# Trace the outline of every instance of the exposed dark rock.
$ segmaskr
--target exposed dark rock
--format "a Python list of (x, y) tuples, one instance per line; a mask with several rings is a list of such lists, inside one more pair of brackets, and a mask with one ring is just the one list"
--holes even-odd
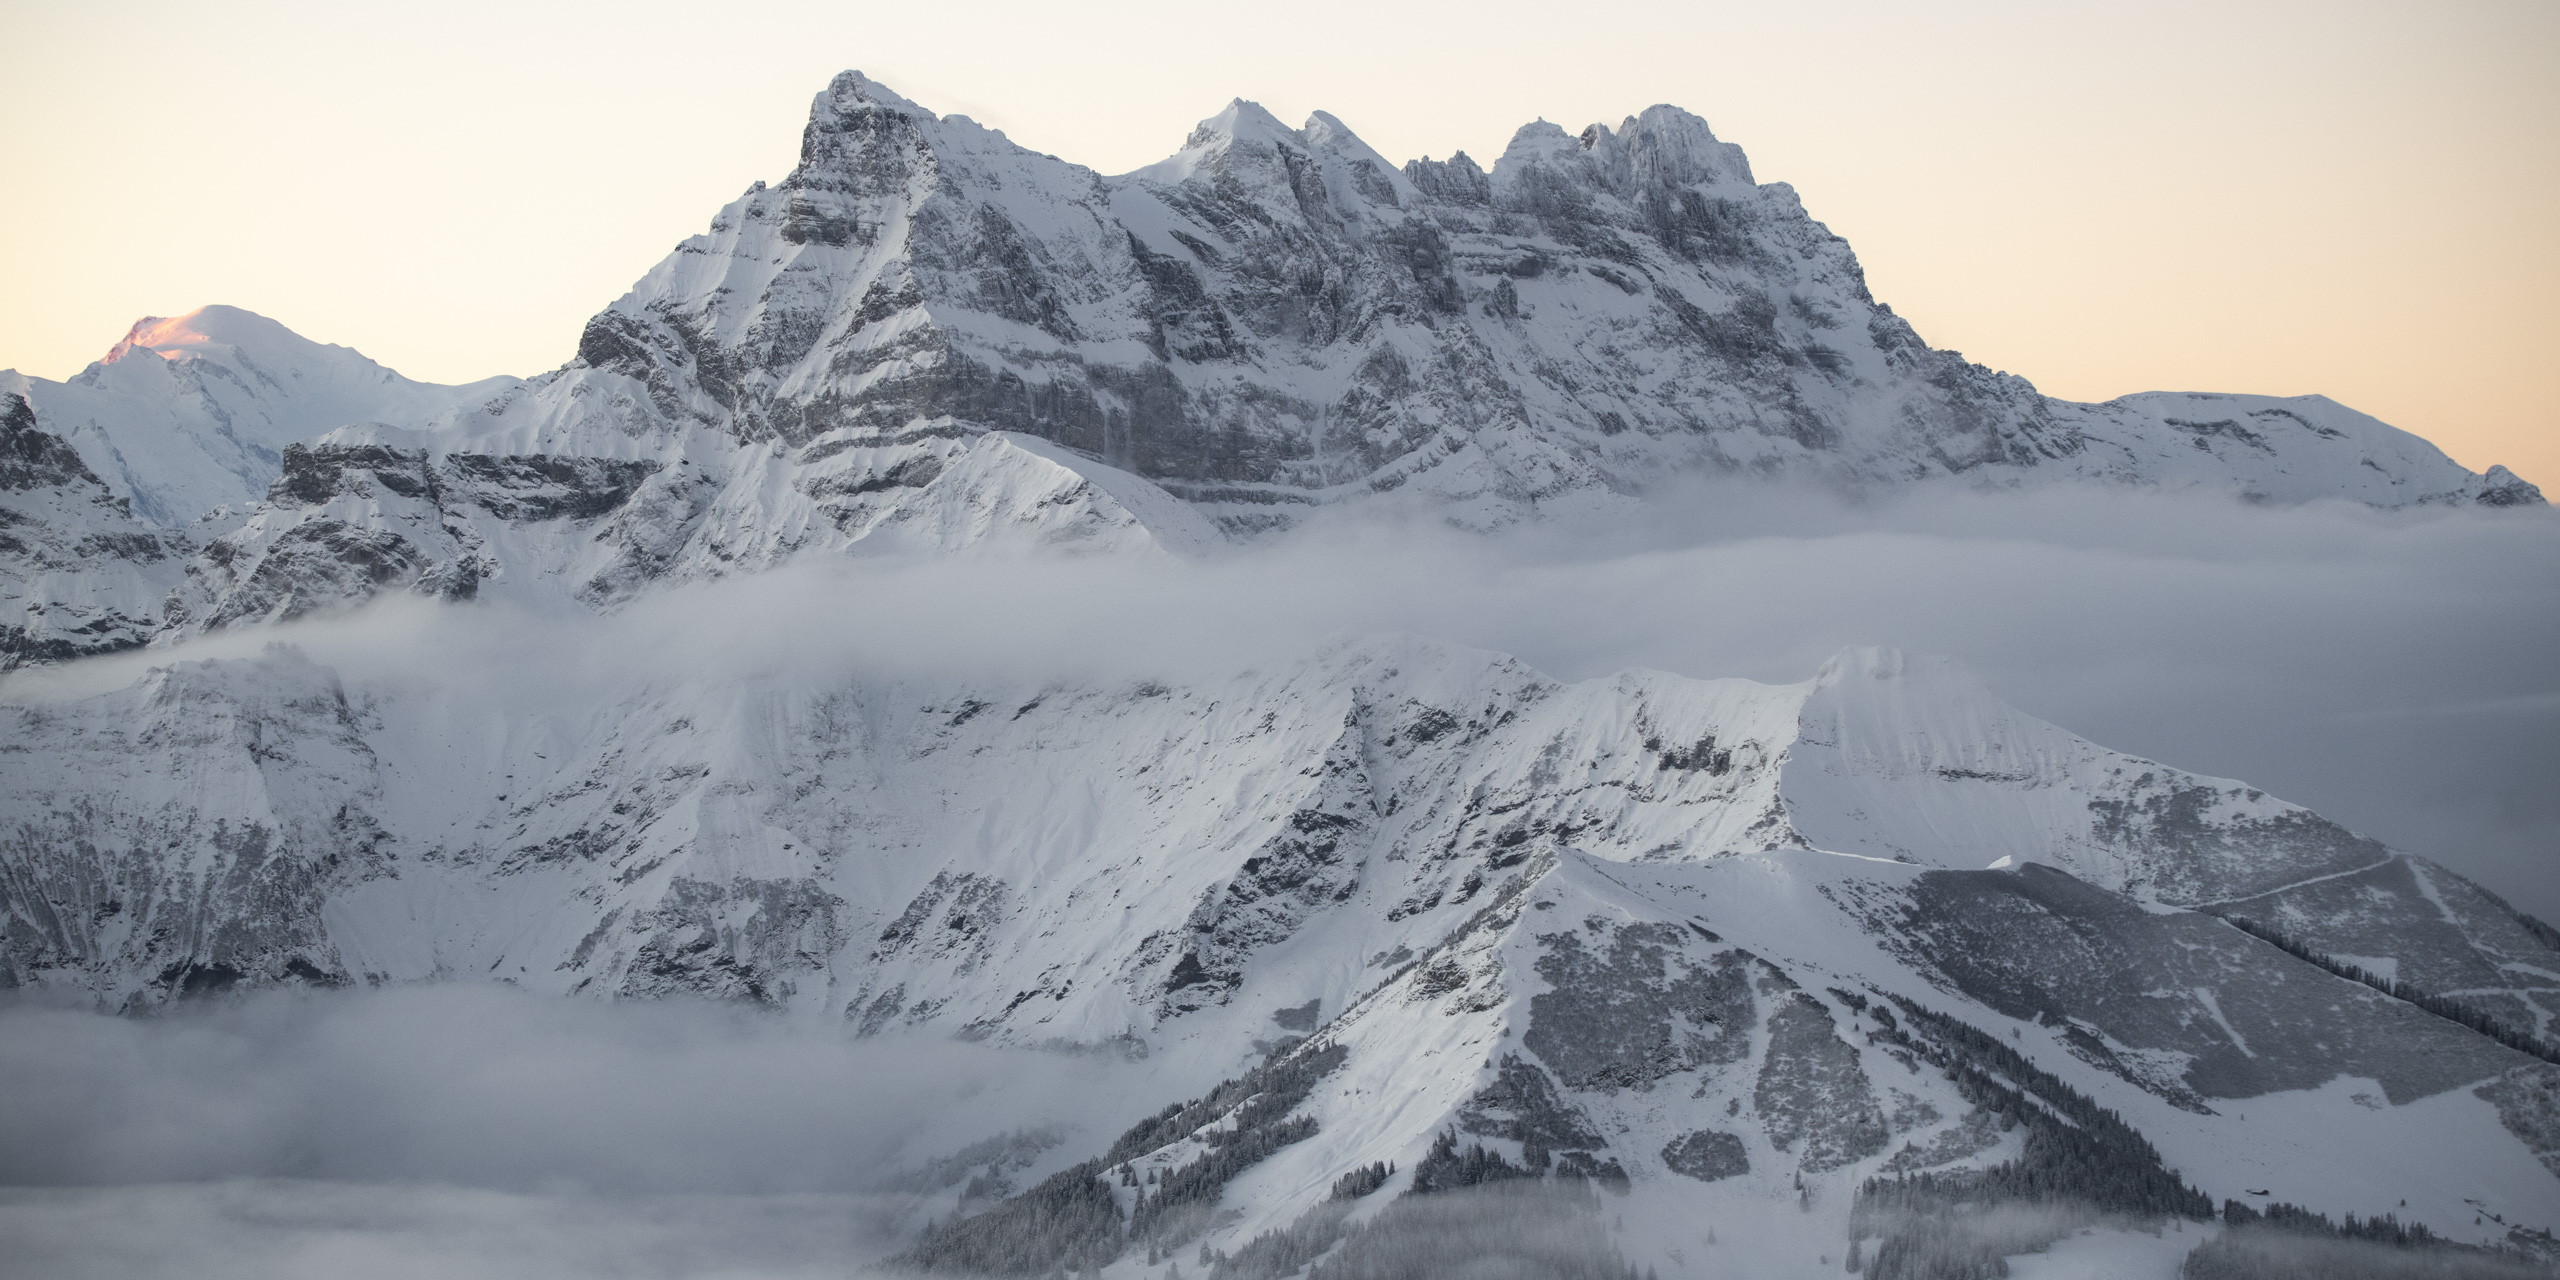
[(1887, 1126), (1856, 1050), (1838, 1036), (1829, 1009), (1809, 996), (1798, 993), (1777, 1003), (1768, 1020), (1770, 1041), (1754, 1093), (1754, 1104), (1772, 1142), (1783, 1150), (1804, 1141), (1799, 1168), (1808, 1173), (1829, 1171), (1882, 1151), (1887, 1143)]
[(1666, 1167), (1678, 1174), (1702, 1181), (1712, 1181), (1747, 1173), (1749, 1169), (1747, 1152), (1741, 1139), (1732, 1134), (1711, 1130), (1702, 1130), (1688, 1133), (1672, 1141), (1660, 1153)]
[(1604, 950), (1571, 933), (1540, 935), (1544, 950), (1537, 969), (1550, 988), (1531, 999), (1531, 1027), (1522, 1040), (1570, 1088), (1628, 1088), (1700, 1066), (1738, 1061), (1749, 1053), (1754, 1009), (1746, 954), (1730, 950), (1692, 959), (1690, 934), (1672, 925), (1632, 925), (1607, 932)]
[(1459, 1110), (1460, 1124), (1467, 1133), (1534, 1144), (1551, 1151), (1599, 1148), (1609, 1145), (1577, 1107), (1562, 1099), (1545, 1071), (1514, 1054), (1505, 1054), (1495, 1079)]
[(2250, 1097), (2267, 1092), (2315, 1087), (2343, 1072), (2378, 1080), (2395, 1104), (2472, 1082), (2523, 1061), (2522, 1056), (2451, 1023), (2322, 970), (2205, 914), (2153, 914), (2130, 899), (2032, 863), (2014, 872), (1930, 872), (1915, 881), (1908, 909), (1890, 945), (2002, 1014), (2101, 1033), (2113, 1044), (2185, 1054), (2188, 1065), (2176, 1081), (2136, 1080), (2157, 1091), (2182, 1087), (2205, 1099)]

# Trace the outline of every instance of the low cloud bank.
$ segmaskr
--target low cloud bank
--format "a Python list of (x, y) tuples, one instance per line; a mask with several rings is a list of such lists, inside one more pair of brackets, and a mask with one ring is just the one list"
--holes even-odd
[(2547, 1280), (2553, 1269), (2528, 1258), (2451, 1248), (2400, 1248), (2356, 1240), (2327, 1239), (2270, 1228), (2244, 1228), (2226, 1231), (2198, 1248), (2183, 1265), (2182, 1280)]
[(414, 1180), (520, 1192), (835, 1194), (888, 1190), (901, 1171), (1018, 1127), (1071, 1123), (1103, 1133), (1146, 1100), (1105, 1084), (1119, 1068), (1105, 1060), (992, 1049), (939, 1039), (854, 1041), (843, 1029), (681, 1001), (611, 1004), (532, 997), (495, 984), (450, 984), (347, 993), (272, 993), (140, 1019), (24, 1003), (0, 1004), (0, 1180), (18, 1186), (142, 1183), (237, 1177), (371, 1181)]
[(2019, 706), (2103, 744), (2199, 772), (2243, 779), (2408, 850), (2439, 858), (2548, 919), (2560, 913), (2560, 617), (2560, 514), (2548, 510), (2376, 512), (2344, 504), (2257, 509), (2216, 497), (2068, 489), (1997, 495), (1932, 489), (1870, 504), (1769, 485), (1704, 485), (1672, 495), (1644, 521), (1478, 537), (1423, 524), (1335, 521), (1204, 564), (1037, 560), (849, 561), (664, 592), (605, 617), (396, 601), (347, 617), (11, 676), (0, 697), (49, 700), (121, 686), (154, 662), (252, 653), (284, 639), (354, 679), (473, 685), (514, 705), (576, 710), (637, 683), (784, 676), (1046, 681), (1199, 676), (1287, 662), (1347, 635), (1400, 631), (1512, 653), (1563, 679), (1641, 665), (1692, 675), (1800, 681), (1843, 645), (1882, 644), (1958, 658)]
[(627, 1195), (307, 1181), (235, 1180), (100, 1188), (0, 1188), (0, 1250), (10, 1274), (59, 1280), (666, 1280), (715, 1276), (727, 1280), (841, 1280), (856, 1264), (891, 1247), (877, 1199), (843, 1195)]
[(837, 1277), (892, 1250), (992, 1156), (1065, 1158), (1124, 1126), (1161, 1091), (1132, 1064), (923, 1039), (853, 1040), (843, 1028), (682, 1001), (604, 1003), (532, 996), (499, 985), (457, 984), (361, 992), (271, 993), (126, 1019), (10, 998), (0, 1008), (0, 1273), (74, 1280), (365, 1278)]

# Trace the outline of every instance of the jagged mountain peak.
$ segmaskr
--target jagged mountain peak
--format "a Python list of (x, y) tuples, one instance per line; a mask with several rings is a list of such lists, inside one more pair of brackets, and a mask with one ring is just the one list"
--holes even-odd
[(1298, 140), (1297, 132), (1256, 101), (1237, 96), (1217, 113), (1202, 120), (1185, 140), (1182, 150), (1193, 150), (1234, 143), (1239, 140), (1251, 141)]
[(1576, 134), (1543, 119), (1518, 129), (1492, 173), (1496, 189), (1534, 203), (1538, 196), (1522, 190), (1526, 171), (1568, 174), (1623, 201), (1660, 200), (1682, 188), (1722, 189), (1727, 196), (1744, 196), (1756, 186), (1749, 160), (1740, 146), (1717, 139), (1705, 119), (1675, 106), (1659, 104), (1624, 118), (1616, 128), (1595, 122)]
[(1928, 346), (1869, 294), (1854, 254), (1781, 184), (1757, 185), (1747, 157), (1695, 114), (1664, 104), (1575, 135), (1544, 121), (1521, 130), (1489, 175), (1465, 157), (1395, 166), (1322, 111), (1297, 129), (1241, 97), (1199, 125), (1170, 158), (1113, 179), (1022, 149), (958, 117), (942, 119), (855, 73), (822, 94), (791, 191), (749, 193), (612, 310), (669, 331), (644, 335), (613, 314), (598, 317), (580, 351), (590, 365), (644, 377), (660, 412), (752, 438), (771, 431), (795, 441), (847, 423), (885, 431), (916, 415), (1052, 438), (1170, 487), (1240, 533), (1289, 525), (1300, 507), (1380, 496), (1439, 503), (1474, 528), (1613, 506), (1672, 470), (1801, 472), (1858, 485), (1951, 475), (2010, 485), (2034, 475), (2224, 488), (2288, 500), (2338, 493), (2386, 504), (2463, 499), (2478, 482), (2385, 427), (2369, 442), (2330, 428), (2283, 440), (2254, 423), (2156, 421), (2149, 402), (2072, 406)]
[(1499, 172), (1506, 163), (1534, 163), (1542, 159), (1561, 158), (1581, 150), (1580, 139), (1556, 123), (1542, 117), (1518, 127), (1495, 164), (1494, 171)]
[(2538, 487), (2517, 476), (2503, 464), (2493, 464), (2483, 475), (2477, 500), (2485, 505), (2500, 506), (2542, 505), (2544, 497)]
[(837, 74), (826, 89), (813, 100), (812, 120), (827, 116), (839, 116), (868, 107), (881, 107), (931, 117), (931, 112), (857, 69), (849, 69)]
[(1658, 104), (1625, 119), (1615, 132), (1596, 122), (1581, 137), (1586, 148), (1607, 158), (1613, 175), (1622, 164), (1628, 189), (1715, 184), (1754, 185), (1750, 164), (1741, 146), (1718, 140), (1705, 119), (1674, 105)]
[[(1297, 129), (1241, 98), (1200, 126), (1171, 160), (1115, 178), (1028, 150), (960, 116), (941, 117), (855, 71), (815, 98), (799, 166), (775, 188), (751, 188), (588, 323), (572, 363), (529, 384), (435, 389), (232, 308), (145, 322), (121, 349), (185, 357), (93, 365), (85, 385), (27, 390), (39, 416), (144, 518), (167, 526), (266, 494), (295, 447), (352, 422), (422, 433), (364, 454), (350, 436), (308, 454), (285, 498), (205, 534), (227, 549), (293, 549), (261, 587), (219, 569), (194, 576), (249, 595), (199, 601), (182, 627), (312, 608), (394, 582), (457, 592), (483, 581), (571, 583), (595, 603), (623, 600), (654, 582), (727, 575), (853, 547), (1009, 545), (1205, 546), (1191, 515), (1236, 539), (1290, 528), (1320, 506), (1394, 506), (1469, 529), (1622, 519), (1680, 473), (1784, 476), (1855, 488), (1939, 481), (2008, 488), (2049, 480), (2220, 490), (2278, 502), (2344, 497), (2381, 506), (2532, 503), (2539, 493), (2511, 475), (2473, 476), (2420, 439), (2320, 398), (2155, 393), (2074, 405), (1928, 345), (1869, 292), (1853, 251), (1694, 114), (1663, 104), (1575, 136), (1546, 121), (1521, 130), (1489, 175), (1464, 155), (1394, 167), (1335, 117), (1318, 111)], [(1048, 492), (1075, 495), (1045, 531), (985, 516)], [(404, 505), (412, 484), (433, 503), (464, 494), (498, 524)], [(522, 538), (498, 525), (578, 521), (576, 538)], [(1095, 485), (1067, 458), (1098, 464), (1134, 488)], [(506, 481), (494, 488), (424, 469), (457, 466)], [(1054, 445), (1044, 458), (990, 437)]]
[[(972, 203), (989, 196), (996, 205), (1009, 204), (1008, 191), (1037, 204), (1062, 191), (1081, 193), (1099, 179), (1089, 169), (1012, 144), (1004, 134), (960, 114), (939, 115), (856, 71), (847, 71), (814, 98), (797, 165), (781, 182), (784, 237), (792, 244), (844, 247), (862, 225), (853, 210), (808, 203), (809, 194), (824, 193), (855, 201), (896, 198), (918, 203), (938, 193)], [(713, 230), (777, 207), (758, 186), (723, 210)]]
[(1205, 169), (1220, 165), (1238, 146), (1267, 153), (1277, 145), (1298, 145), (1298, 134), (1258, 103), (1238, 96), (1214, 114), (1200, 121), (1172, 155), (1118, 177), (1119, 182), (1182, 183)]
[(0, 491), (20, 491), (73, 484), (98, 485), (97, 478), (65, 440), (42, 430), (31, 404), (23, 394), (11, 393), (0, 394)]
[[(937, 116), (854, 70), (841, 73), (813, 100), (797, 167), (778, 185), (785, 191), (812, 189), (847, 191), (887, 190), (932, 164), (937, 149), (931, 139), (940, 132)], [(739, 203), (752, 203), (759, 192), (751, 190)]]
[(158, 627), (160, 602), (176, 581), (187, 542), (134, 518), (129, 501), (113, 494), (72, 444), (44, 427), (26, 394), (0, 389), (0, 673), (32, 661), (59, 661), (143, 644)]
[(1263, 202), (1267, 211), (1294, 222), (1289, 206), (1294, 204), (1301, 215), (1321, 217), (1326, 213), (1357, 221), (1368, 204), (1399, 206), (1413, 193), (1400, 168), (1372, 148), (1336, 116), (1319, 109), (1294, 130), (1256, 102), (1239, 97), (1195, 127), (1175, 154), (1114, 180), (1175, 185), (1197, 181), (1225, 181), (1247, 190), (1285, 195), (1287, 203)]

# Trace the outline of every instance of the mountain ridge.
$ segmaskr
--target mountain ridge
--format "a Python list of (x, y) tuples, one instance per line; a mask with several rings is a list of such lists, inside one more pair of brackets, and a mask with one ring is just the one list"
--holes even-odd
[[(1022, 148), (961, 116), (938, 117), (855, 71), (815, 97), (798, 166), (775, 187), (757, 183), (586, 325), (571, 362), (537, 378), (434, 388), (231, 307), (138, 323), (106, 359), (63, 385), (16, 377), (42, 428), (69, 441), (134, 513), (193, 541), (155, 629), (136, 606), (92, 643), (51, 628), (47, 587), (25, 586), (37, 653), (77, 652), (304, 614), (399, 590), (466, 599), (485, 589), (608, 607), (639, 591), (855, 550), (969, 551), (1090, 543), (1101, 527), (1194, 556), (1338, 509), (1420, 516), (1471, 530), (1622, 522), (1681, 476), (1736, 474), (1859, 489), (1929, 483), (2014, 487), (2055, 482), (2218, 490), (2261, 502), (2344, 498), (2378, 506), (2539, 504), (2539, 490), (2499, 468), (2475, 477), (2420, 439), (2322, 398), (2154, 392), (2077, 405), (1930, 347), (1868, 291), (1853, 252), (1696, 116), (1666, 105), (1573, 135), (1545, 121), (1523, 127), (1488, 172), (1463, 155), (1393, 166), (1325, 112), (1295, 130), (1241, 98), (1197, 127), (1168, 160), (1114, 178)], [(988, 489), (937, 480), (988, 435), (1041, 445), (1057, 472)], [(1046, 509), (1005, 495), (1081, 485), (1100, 496), (1045, 532), (1019, 525)]]
[[(1394, 166), (1324, 112), (1295, 129), (1239, 98), (1161, 162), (1115, 178), (1041, 154), (847, 72), (816, 97), (793, 173), (749, 189), (586, 324), (570, 362), (531, 379), (433, 387), (229, 307), (145, 322), (71, 382), (0, 379), (0, 603), (8, 668), (161, 644), (168, 653), (0, 683), (0, 988), (138, 1015), (253, 991), (498, 981), (557, 998), (721, 1000), (874, 1038), (906, 1034), (1113, 1060), (1166, 1109), (1113, 1142), (990, 1135), (985, 1166), (954, 1156), (907, 1263), (1137, 1277), (1177, 1250), (1227, 1279), (1284, 1273), (1437, 1196), (1498, 1182), (1631, 1209), (1602, 1241), (1683, 1272), (1703, 1212), (1754, 1274), (1808, 1274), (1805, 1235), (1916, 1250), (1886, 1201), (2044, 1185), (2141, 1222), (2279, 1200), (2554, 1255), (2524, 1224), (2560, 1223), (2560, 935), (2449, 870), (2249, 786), (2113, 751), (2017, 710), (1952, 662), (1856, 647), (1783, 684), (1636, 669), (1562, 682), (1507, 654), (1403, 634), (1091, 665), (1018, 588), (957, 612), (1039, 659), (911, 666), (845, 621), (915, 601), (808, 568), (874, 555), (927, 575), (993, 556), (1040, 575), (1076, 555), (1156, 573), (1333, 517), (1419, 520), (1467, 536), (1625, 525), (1702, 475), (1860, 492), (2082, 485), (2393, 508), (2538, 505), (2539, 491), (2323, 398), (2157, 393), (2076, 405), (1932, 347), (1869, 292), (1851, 249), (1697, 117), (1666, 105), (1580, 132), (1525, 126), (1488, 171), (1463, 154)], [(673, 588), (751, 577), (843, 609), (715, 618), (709, 644), (674, 644), (666, 618), (717, 600)], [(297, 634), (184, 646), (375, 601), (379, 661), (323, 662)], [(592, 644), (528, 645), (511, 621), (538, 616)], [(1107, 651), (1167, 621), (1136, 609)]]
[[(2560, 1069), (2303, 961), (2217, 918), (2236, 900), (2323, 952), (2394, 956), (2402, 979), (2544, 1030), (2560, 997), (2560, 951), (2468, 881), (2249, 789), (2109, 752), (2008, 709), (1962, 672), (1886, 650), (1850, 650), (1791, 686), (1631, 672), (1563, 685), (1499, 654), (1381, 636), (1280, 668), (1188, 682), (679, 680), (573, 716), (386, 672), (351, 680), (282, 646), (254, 659), (180, 663), (70, 706), (11, 705), (2, 804), (28, 824), (0, 850), (13, 923), (0, 938), (0, 981), (137, 1010), (244, 988), (498, 978), (556, 995), (724, 998), (840, 1021), (854, 1034), (920, 1033), (1122, 1056), (1176, 1097), (1251, 1063), (1289, 1012), (1348, 1055), (1344, 1078), (1305, 1096), (1314, 1134), (1234, 1177), (1218, 1249), (1296, 1221), (1350, 1165), (1418, 1166), (1446, 1125), (1521, 1161), (1524, 1132), (1585, 1135), (1541, 1143), (1654, 1199), (1721, 1163), (1679, 1154), (1691, 1131), (1728, 1134), (1746, 1198), (1823, 1187), (1821, 1214), (1845, 1214), (1856, 1177), (1985, 1165), (2018, 1142), (1934, 1074), (1841, 1038), (1893, 1028), (1828, 988), (1913, 999), (2023, 1044), (2036, 1063), (2122, 1113), (2214, 1196), (2269, 1180), (2233, 1150), (2356, 1150), (2357, 1090), (2525, 1161), (2560, 1161), (2525, 1101)], [(2455, 1189), (2529, 1222), (2560, 1210), (2560, 1176), (2504, 1183), (2502, 1155), (2413, 1200), (2439, 1230), (2462, 1225)], [(2343, 1174), (2298, 1201), (2374, 1213), (2388, 1177)], [(1140, 1154), (1160, 1178), (1203, 1154), (1195, 1139)], [(1390, 1122), (1361, 1110), (1382, 1089), (1401, 1099)]]

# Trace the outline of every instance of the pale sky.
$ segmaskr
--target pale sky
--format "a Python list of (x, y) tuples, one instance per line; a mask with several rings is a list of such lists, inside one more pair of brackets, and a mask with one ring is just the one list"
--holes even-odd
[(811, 96), (839, 69), (859, 68), (936, 111), (967, 113), (1028, 145), (1113, 173), (1160, 159), (1231, 97), (1251, 97), (1290, 121), (1329, 109), (1391, 159), (1464, 150), (1489, 163), (1518, 125), (1542, 117), (1576, 128), (1668, 101), (1696, 111), (1857, 248), (1874, 289), (1932, 341), (2076, 399), (2155, 389), (2322, 393), (2429, 437), (2474, 470), (2499, 461), (2560, 494), (2560, 3), (2483, 0), (2100, 4), (1819, 0), (1760, 5), (1592, 0), (1571, 4), (763, 3), (563, 2), (82, 4), (0, 0), (0, 232), (10, 249), (0, 296), (0, 365), (59, 379), (99, 356), (138, 317), (228, 302), (438, 382), (544, 371), (569, 357), (583, 322), (753, 181), (787, 173)]

